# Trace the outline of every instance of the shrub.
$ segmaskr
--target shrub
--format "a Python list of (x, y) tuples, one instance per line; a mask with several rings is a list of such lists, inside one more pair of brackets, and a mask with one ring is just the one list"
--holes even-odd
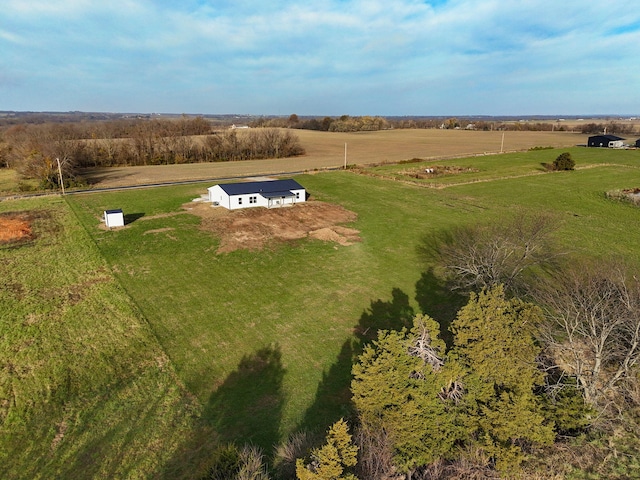
[(264, 463), (262, 451), (258, 447), (246, 445), (241, 448), (232, 443), (222, 445), (214, 451), (210, 466), (206, 475), (200, 480), (270, 480)]
[(529, 151), (533, 151), (546, 150), (553, 149), (556, 147), (550, 146), (536, 146), (529, 148)]
[(212, 464), (208, 471), (207, 475), (200, 480), (228, 480), (235, 477), (238, 473), (240, 469), (240, 463), (239, 452), (237, 446), (231, 443), (219, 447), (213, 452)]
[(558, 156), (555, 160), (553, 164), (555, 170), (573, 170), (575, 166), (575, 162), (572, 158), (570, 152), (564, 152)]
[(296, 471), (296, 459), (304, 456), (307, 452), (311, 450), (312, 446), (316, 439), (312, 435), (305, 431), (301, 431), (291, 435), (283, 442), (276, 447), (273, 461), (275, 470), (279, 478), (284, 479), (289, 479), (296, 478), (295, 469)]
[(325, 445), (312, 451), (308, 462), (301, 458), (296, 461), (296, 471), (297, 477), (301, 480), (357, 480), (357, 477), (347, 471), (356, 466), (358, 447), (352, 443), (352, 437), (349, 431), (347, 423), (342, 419), (331, 426), (327, 435)]

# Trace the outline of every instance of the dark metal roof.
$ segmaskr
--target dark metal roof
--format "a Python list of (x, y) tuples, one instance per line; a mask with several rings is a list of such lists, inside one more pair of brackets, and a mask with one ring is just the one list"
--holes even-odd
[(115, 214), (124, 212), (120, 209), (114, 209), (110, 210), (105, 210), (105, 213), (108, 214)]
[(600, 138), (606, 139), (610, 141), (614, 141), (623, 140), (625, 139), (614, 135), (610, 135), (606, 134), (608, 135), (597, 135), (589, 137), (589, 140)]
[(299, 183), (292, 179), (283, 179), (281, 180), (277, 180), (254, 182), (246, 182), (227, 184), (219, 184), (223, 191), (229, 195), (237, 195), (258, 193), (265, 197), (270, 195), (275, 196), (283, 196), (282, 193), (286, 191), (287, 196), (291, 195), (290, 190), (296, 190), (305, 189)]
[(260, 192), (261, 196), (265, 197), (266, 198), (274, 198), (291, 197), (295, 197), (295, 194), (290, 191), (281, 191), (277, 192)]

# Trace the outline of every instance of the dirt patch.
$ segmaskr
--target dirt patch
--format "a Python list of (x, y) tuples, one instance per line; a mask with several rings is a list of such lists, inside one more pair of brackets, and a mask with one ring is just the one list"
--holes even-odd
[(435, 165), (428, 167), (414, 168), (400, 171), (400, 174), (408, 176), (412, 178), (421, 179), (428, 179), (437, 177), (443, 175), (452, 175), (471, 172), (476, 172), (479, 170), (467, 167)]
[(16, 213), (0, 214), (0, 244), (12, 244), (25, 242), (33, 239), (33, 233), (31, 225), (32, 217), (28, 212), (23, 212), (21, 213)]
[(636, 187), (637, 188), (634, 188), (622, 190), (622, 193), (627, 197), (630, 202), (637, 206), (640, 206), (640, 188)]
[(640, 206), (640, 187), (634, 187), (636, 188), (631, 188), (619, 190), (614, 190), (605, 192), (605, 196), (610, 199), (626, 202), (630, 203), (636, 206)]
[(278, 243), (310, 237), (324, 241), (334, 242), (341, 245), (350, 245), (360, 240), (359, 231), (340, 225), (356, 221), (356, 214), (340, 206), (316, 201), (311, 201), (287, 207), (269, 209), (265, 208), (253, 208), (230, 211), (220, 207), (212, 207), (210, 203), (190, 203), (183, 206), (187, 211), (202, 217), (201, 228), (220, 237), (220, 244), (217, 253), (226, 253), (239, 249), (259, 250), (270, 244)]

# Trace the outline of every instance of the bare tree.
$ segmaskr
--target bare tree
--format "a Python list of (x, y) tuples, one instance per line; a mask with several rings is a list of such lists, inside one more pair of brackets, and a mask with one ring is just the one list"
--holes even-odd
[(575, 376), (587, 402), (596, 406), (613, 393), (620, 392), (617, 388), (622, 381), (631, 379), (640, 358), (640, 283), (637, 277), (628, 274), (629, 268), (615, 259), (595, 262), (576, 262), (553, 275), (550, 281), (540, 282), (534, 294), (545, 309), (547, 318), (551, 321), (544, 335), (549, 350), (559, 367), (568, 373)]
[(399, 475), (397, 470), (393, 462), (393, 445), (389, 433), (383, 428), (376, 428), (366, 425), (359, 425), (355, 432), (354, 439), (356, 444), (359, 448), (359, 455), (357, 467), (359, 478), (374, 480), (384, 480), (394, 478), (403, 478), (405, 475)]
[(558, 227), (558, 222), (551, 216), (545, 213), (526, 214), (518, 211), (515, 215), (498, 223), (491, 224), (460, 227), (438, 237), (426, 239), (421, 249), (423, 254), (435, 258), (437, 262), (445, 271), (454, 288), (476, 291), (502, 284), (507, 291), (520, 290), (523, 286), (522, 274), (536, 266), (548, 266), (559, 254), (552, 242), (552, 235)]
[(10, 162), (23, 177), (37, 179), (43, 187), (48, 188), (60, 187), (60, 180), (57, 163), (59, 159), (65, 183), (69, 182), (75, 178), (77, 165), (75, 159), (82, 155), (83, 144), (77, 140), (77, 133), (67, 126), (43, 124), (45, 125), (34, 125), (23, 128), (17, 128), (7, 134), (10, 143), (8, 151)]

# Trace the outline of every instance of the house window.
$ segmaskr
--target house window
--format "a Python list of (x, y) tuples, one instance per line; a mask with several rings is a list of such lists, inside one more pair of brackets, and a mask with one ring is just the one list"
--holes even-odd
[(241, 205), (242, 205), (242, 199), (243, 201), (242, 197), (239, 197), (238, 200), (238, 204)]
[(257, 202), (257, 196), (250, 196), (249, 199), (249, 203), (252, 204), (256, 204)]
[(300, 193), (298, 192), (296, 192), (296, 199), (299, 199), (300, 197)]

